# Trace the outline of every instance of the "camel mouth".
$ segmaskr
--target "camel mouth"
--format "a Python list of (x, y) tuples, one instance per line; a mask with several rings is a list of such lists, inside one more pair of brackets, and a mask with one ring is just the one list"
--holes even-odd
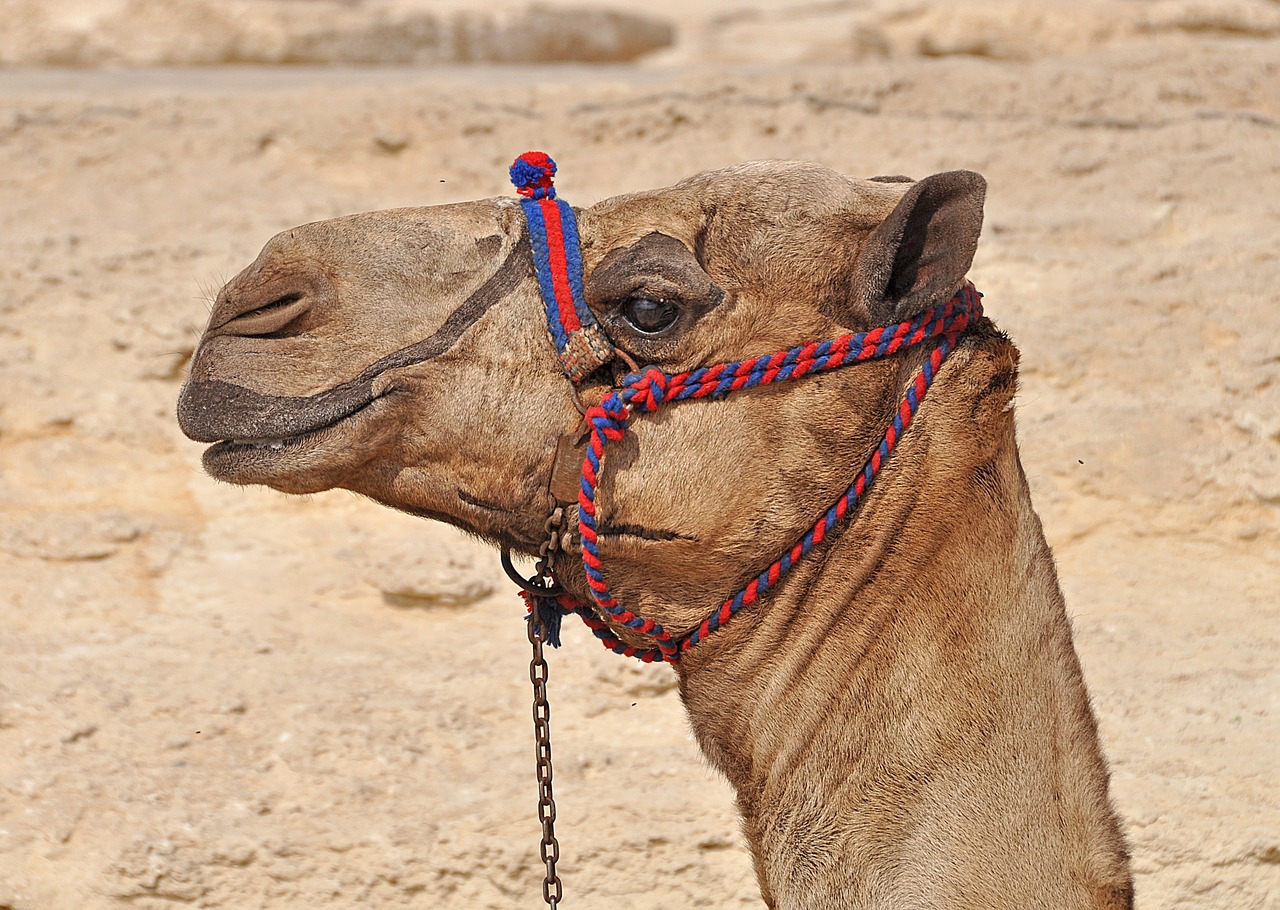
[(317, 454), (335, 435), (342, 435), (339, 430), (363, 416), (394, 390), (387, 389), (319, 424), (289, 435), (273, 436), (234, 437), (217, 441), (204, 452), (202, 462), (206, 472), (217, 479), (238, 484), (263, 484), (293, 491), (302, 479), (293, 475), (308, 467), (308, 455)]
[(373, 396), (363, 403), (355, 406), (349, 411), (332, 418), (323, 423), (297, 433), (281, 437), (266, 436), (247, 438), (230, 438), (218, 441), (212, 448), (223, 446), (233, 449), (245, 449), (279, 451), (288, 446), (297, 444), (337, 425), (357, 415), (388, 394), (389, 389)]

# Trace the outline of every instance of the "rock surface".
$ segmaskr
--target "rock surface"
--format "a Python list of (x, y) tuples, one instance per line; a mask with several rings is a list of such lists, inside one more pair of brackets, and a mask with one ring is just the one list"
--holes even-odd
[[(677, 43), (639, 66), (586, 69), (270, 69), (0, 72), (0, 748), (0, 906), (20, 910), (466, 907), (509, 908), (535, 904), (539, 880), (523, 610), (491, 557), (454, 532), (336, 492), (303, 499), (212, 483), (173, 421), (174, 395), (212, 294), (280, 229), (345, 212), (507, 194), (505, 165), (528, 147), (554, 152), (565, 197), (581, 204), (752, 157), (800, 157), (866, 176), (977, 168), (991, 181), (986, 230), (972, 274), (993, 316), (1024, 352), (1019, 410), (1024, 463), (1058, 560), (1134, 855), (1139, 907), (1267, 910), (1280, 896), (1280, 797), (1275, 786), (1280, 738), (1280, 308), (1280, 91), (1276, 3), (1012, 3), (828, 3), (738, 9), (728, 2), (653, 0), (642, 11), (678, 24)], [(727, 787), (706, 769), (688, 733), (669, 670), (628, 665), (571, 627), (551, 666), (563, 876), (575, 908), (760, 907)], [(59, 2), (62, 17), (153, 15), (135, 47), (174, 47), (208, 38), (162, 2)], [(10, 0), (0, 34), (7, 55), (14, 35)], [(22, 38), (32, 55), (60, 45)]]
[(126, 0), (6, 0), (5, 16), (0, 21), (0, 66), (166, 66), (236, 64), (367, 64), (386, 65), (464, 63), (628, 62), (672, 43), (675, 32), (669, 22), (645, 14), (590, 7), (536, 6), (474, 10), (465, 6), (441, 9), (441, 3), (379, 0)]

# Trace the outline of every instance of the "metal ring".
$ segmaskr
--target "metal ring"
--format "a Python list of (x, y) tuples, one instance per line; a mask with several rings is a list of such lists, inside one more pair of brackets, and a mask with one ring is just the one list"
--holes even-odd
[(635, 359), (627, 352), (621, 349), (616, 349), (616, 354), (628, 367), (633, 374), (637, 374), (641, 372), (641, 368)]
[(538, 576), (526, 579), (515, 569), (511, 559), (511, 551), (509, 547), (502, 547), (500, 556), (501, 564), (508, 577), (524, 591), (533, 596), (556, 596), (564, 592), (561, 584), (553, 578), (549, 579), (544, 579)]
[(580, 414), (585, 418), (589, 407), (582, 401), (579, 392), (578, 386), (571, 382), (569, 388), (573, 404)]

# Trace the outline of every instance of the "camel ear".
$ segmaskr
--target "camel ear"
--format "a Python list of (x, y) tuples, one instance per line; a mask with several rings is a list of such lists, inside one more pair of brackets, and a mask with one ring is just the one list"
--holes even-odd
[(867, 307), (875, 324), (887, 324), (907, 320), (922, 310), (942, 302), (959, 287), (971, 265), (982, 224), (986, 182), (982, 176), (970, 171), (952, 171), (924, 178), (909, 188), (893, 212), (868, 236), (858, 256), (854, 278), (854, 294)]

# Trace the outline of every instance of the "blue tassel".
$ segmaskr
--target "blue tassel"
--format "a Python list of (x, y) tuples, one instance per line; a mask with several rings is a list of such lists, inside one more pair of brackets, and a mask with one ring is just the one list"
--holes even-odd
[(561, 623), (566, 612), (555, 597), (539, 596), (533, 596), (534, 610), (528, 615), (528, 621), (537, 623), (541, 629), (543, 641), (553, 647), (557, 648), (561, 647)]

